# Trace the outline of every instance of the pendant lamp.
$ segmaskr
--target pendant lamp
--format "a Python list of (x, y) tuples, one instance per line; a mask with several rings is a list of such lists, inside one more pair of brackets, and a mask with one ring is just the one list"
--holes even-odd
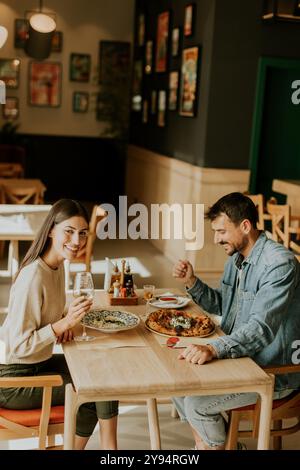
[(0, 26), (0, 48), (2, 48), (6, 41), (7, 40), (8, 32), (6, 28), (2, 26)]
[(50, 55), (51, 49), (52, 37), (55, 30), (56, 26), (55, 20), (50, 16), (48, 14), (42, 13), (42, 0), (40, 0), (39, 5), (39, 11), (31, 16), (29, 20), (29, 29), (28, 38), (25, 45), (25, 51), (29, 56), (38, 60), (44, 60)]

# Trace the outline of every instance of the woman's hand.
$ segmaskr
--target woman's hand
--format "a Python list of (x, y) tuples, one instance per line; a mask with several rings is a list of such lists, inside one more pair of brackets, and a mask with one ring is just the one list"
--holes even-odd
[(195, 277), (193, 268), (191, 264), (188, 260), (179, 260), (175, 265), (173, 269), (173, 274), (172, 272), (173, 277), (184, 283), (188, 288), (191, 288), (194, 284), (196, 280), (196, 277)]
[(190, 362), (194, 364), (198, 364), (200, 365), (210, 361), (214, 358), (217, 357), (216, 351), (214, 349), (211, 345), (194, 345), (192, 344), (182, 351), (178, 357), (178, 359), (184, 359), (188, 362)]
[(87, 300), (85, 296), (80, 296), (70, 303), (67, 314), (64, 319), (65, 319), (68, 324), (68, 329), (73, 328), (76, 324), (80, 323), (81, 320), (84, 316), (90, 309), (92, 305), (93, 301), (91, 300)]
[(74, 334), (72, 330), (73, 329), (69, 329), (67, 330), (57, 338), (57, 344), (64, 343), (72, 341), (74, 337)]
[(81, 321), (84, 316), (90, 309), (92, 305), (93, 301), (91, 300), (87, 300), (85, 296), (80, 296), (70, 303), (66, 316), (60, 320), (56, 322), (51, 325), (53, 330), (55, 334), (58, 338), (62, 335), (68, 330), (72, 328)]

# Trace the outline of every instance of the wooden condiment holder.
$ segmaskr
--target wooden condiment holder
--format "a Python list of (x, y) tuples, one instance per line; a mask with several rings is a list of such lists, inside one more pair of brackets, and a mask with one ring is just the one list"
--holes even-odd
[(138, 304), (138, 300), (139, 298), (137, 294), (133, 295), (135, 296), (127, 297), (113, 297), (113, 294), (111, 294), (107, 293), (109, 301), (109, 304), (113, 306), (124, 305), (136, 305)]

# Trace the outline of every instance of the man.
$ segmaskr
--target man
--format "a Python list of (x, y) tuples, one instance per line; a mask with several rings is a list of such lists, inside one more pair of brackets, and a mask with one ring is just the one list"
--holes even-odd
[[(190, 345), (178, 357), (194, 364), (203, 364), (214, 359), (231, 358), (249, 356), (260, 365), (275, 365), (290, 364), (293, 351), (293, 342), (300, 339), (300, 273), (299, 264), (292, 252), (281, 245), (267, 238), (265, 233), (257, 230), (257, 210), (251, 199), (240, 193), (230, 193), (219, 200), (208, 210), (207, 217), (211, 222), (215, 243), (223, 246), (229, 256), (219, 288), (215, 289), (209, 287), (195, 276), (192, 265), (187, 261), (179, 261), (174, 267), (173, 276), (185, 284), (187, 290), (195, 302), (208, 312), (222, 316), (221, 328), (225, 334), (207, 345)], [(221, 412), (255, 403), (258, 397), (256, 393), (235, 394), (225, 395), (173, 398), (174, 402), (181, 417), (190, 423), (195, 439), (197, 449), (224, 450), (226, 436), (225, 425)], [(274, 398), (282, 398), (300, 387), (300, 373), (276, 377)]]

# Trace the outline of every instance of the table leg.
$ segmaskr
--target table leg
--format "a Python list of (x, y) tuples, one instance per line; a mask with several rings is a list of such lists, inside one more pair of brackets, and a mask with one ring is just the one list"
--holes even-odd
[(147, 399), (147, 404), (148, 418), (150, 437), (151, 450), (159, 450), (161, 449), (161, 445), (160, 432), (158, 416), (157, 407), (157, 402), (155, 398), (151, 398), (153, 399)]
[(64, 428), (64, 450), (72, 450), (74, 447), (74, 443), (76, 427), (77, 401), (77, 394), (74, 392), (72, 384), (67, 384), (65, 394), (65, 405)]
[(274, 384), (274, 376), (270, 375), (272, 380), (270, 384), (265, 385), (264, 391), (258, 391), (261, 397), (261, 404), (259, 424), (258, 440), (257, 449), (260, 450), (269, 450), (270, 440), (271, 419), (272, 411), (273, 394)]

